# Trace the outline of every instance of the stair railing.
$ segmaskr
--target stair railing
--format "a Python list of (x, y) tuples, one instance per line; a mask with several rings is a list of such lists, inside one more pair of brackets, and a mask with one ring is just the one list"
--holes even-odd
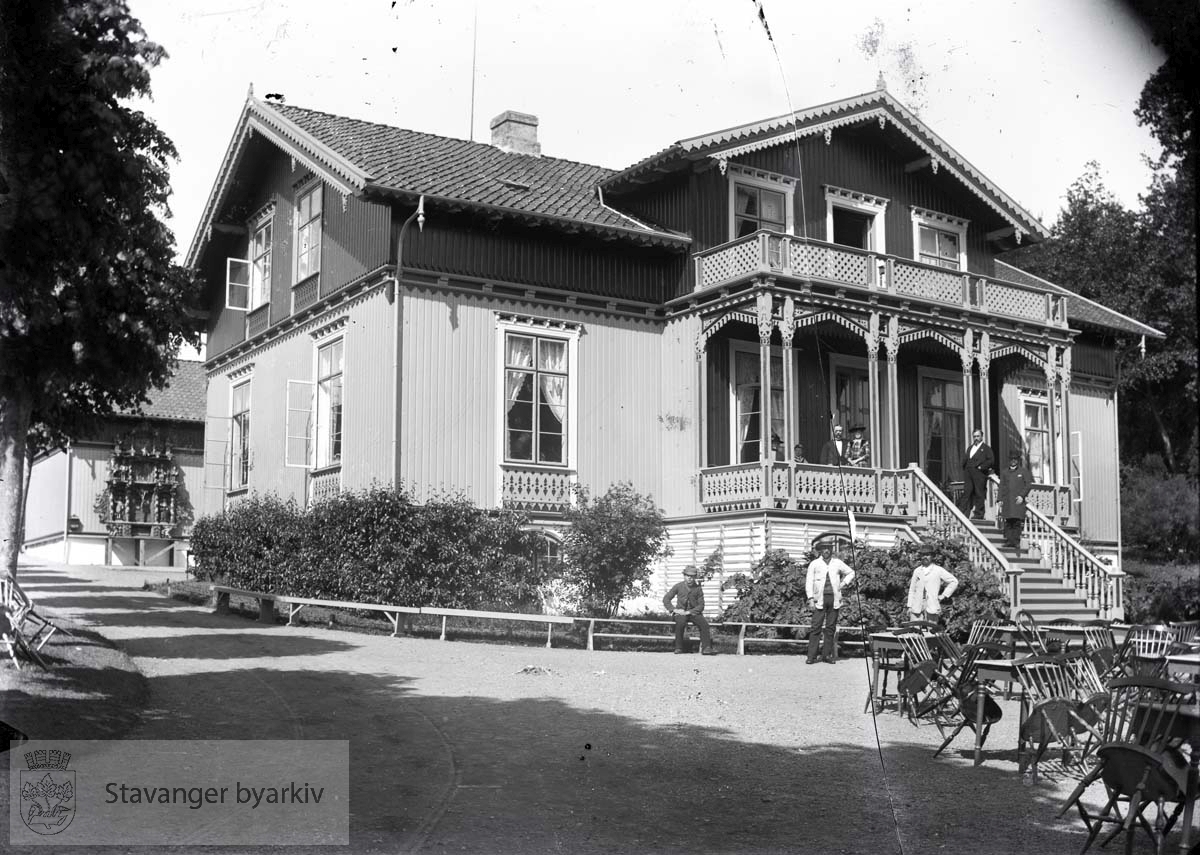
[(1094, 556), (1039, 509), (1028, 506), (1024, 534), (1039, 551), (1043, 562), (1054, 574), (1059, 575), (1081, 595), (1085, 597), (1089, 608), (1097, 608), (1100, 619), (1119, 620), (1124, 618), (1123, 591), (1123, 571), (1108, 566)]
[(910, 470), (913, 474), (913, 489), (917, 517), (924, 520), (931, 527), (944, 530), (959, 538), (967, 548), (968, 556), (973, 564), (991, 570), (1003, 585), (1008, 594), (1011, 612), (1014, 617), (1022, 607), (1020, 600), (1020, 578), (1023, 572), (1019, 567), (1013, 567), (1007, 559), (947, 496), (929, 478), (916, 463), (910, 465)]

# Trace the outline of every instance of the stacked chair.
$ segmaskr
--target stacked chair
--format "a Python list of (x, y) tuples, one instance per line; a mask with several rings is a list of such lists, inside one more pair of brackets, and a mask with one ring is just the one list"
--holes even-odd
[(1168, 653), (1176, 639), (1176, 631), (1165, 624), (1143, 624), (1130, 626), (1123, 643), (1114, 656), (1113, 664), (1104, 676), (1108, 677), (1150, 675), (1158, 669), (1159, 662)]
[[(989, 688), (979, 683), (975, 676), (975, 664), (977, 660), (1000, 659), (1006, 658), (1006, 646), (993, 641), (964, 646), (954, 667), (954, 675), (950, 682), (950, 701), (943, 701), (940, 705), (924, 712), (938, 712), (946, 723), (952, 723), (954, 728), (935, 753), (935, 757), (948, 747), (963, 729), (970, 728), (972, 732), (980, 734), (980, 744), (984, 743), (992, 725), (1002, 719), (1002, 711)], [(981, 699), (983, 713), (979, 713)]]
[(1018, 765), (1021, 772), (1031, 765), (1033, 781), (1038, 780), (1038, 764), (1049, 747), (1053, 745), (1062, 750), (1064, 763), (1071, 763), (1071, 752), (1077, 750), (1081, 759), (1088, 744), (1080, 745), (1080, 735), (1088, 734), (1088, 741), (1101, 736), (1095, 725), (1097, 716), (1094, 697), (1088, 697), (1086, 708), (1081, 696), (1086, 690), (1081, 685), (1078, 673), (1068, 663), (1084, 668), (1091, 662), (1078, 654), (1073, 657), (1069, 655), (1038, 656), (1019, 659), (1014, 663), (1020, 683), (1029, 707), (1029, 712), (1021, 726), (1018, 739)]
[(4, 575), (0, 580), (0, 601), (3, 605), (3, 616), (0, 620), (0, 643), (18, 669), (21, 667), (21, 656), (34, 662), (43, 668), (48, 667), (40, 652), (52, 635), (61, 629), (37, 610), (36, 606), (15, 580)]
[[(1114, 827), (1100, 844), (1105, 845), (1122, 832), (1126, 834), (1125, 853), (1132, 853), (1136, 827), (1140, 827), (1151, 837), (1158, 853), (1162, 853), (1165, 839), (1183, 809), (1186, 799), (1189, 770), (1187, 759), (1180, 749), (1183, 726), (1180, 713), (1185, 706), (1196, 704), (1197, 686), (1173, 683), (1159, 678), (1133, 676), (1115, 678), (1111, 682), (1096, 766), (1079, 784), (1059, 812), (1060, 818), (1074, 805), (1088, 830), (1088, 837), (1081, 854), (1086, 852), (1107, 824)], [(1096, 780), (1101, 780), (1106, 790), (1107, 798), (1100, 811), (1093, 812), (1085, 806), (1082, 796)], [(1153, 825), (1144, 813), (1151, 804), (1157, 806)]]

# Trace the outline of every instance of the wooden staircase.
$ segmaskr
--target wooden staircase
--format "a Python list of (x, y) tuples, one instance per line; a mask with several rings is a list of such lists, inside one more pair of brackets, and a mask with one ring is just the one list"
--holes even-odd
[(1024, 548), (1019, 551), (1004, 545), (1002, 530), (999, 526), (986, 520), (972, 520), (976, 527), (1015, 568), (1020, 568), (1023, 572), (1020, 578), (1020, 606), (1040, 623), (1062, 618), (1068, 618), (1080, 621), (1092, 620), (1099, 617), (1097, 609), (1089, 607), (1084, 596), (1048, 567), (1043, 564), (1037, 551)]

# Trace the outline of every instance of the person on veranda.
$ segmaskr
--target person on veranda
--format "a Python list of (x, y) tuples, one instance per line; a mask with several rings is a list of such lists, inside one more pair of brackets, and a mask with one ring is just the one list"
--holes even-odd
[(1027, 499), (1033, 482), (1032, 475), (1027, 467), (1023, 465), (1020, 453), (1014, 450), (1010, 453), (1007, 468), (1000, 473), (1000, 484), (999, 497), (1003, 522), (1004, 543), (1006, 547), (1013, 548), (1020, 554), (1021, 538), (1027, 507)]

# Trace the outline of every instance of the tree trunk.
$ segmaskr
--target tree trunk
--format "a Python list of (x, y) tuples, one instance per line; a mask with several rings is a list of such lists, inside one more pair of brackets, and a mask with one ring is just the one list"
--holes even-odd
[(18, 392), (12, 395), (0, 395), (0, 570), (15, 579), (17, 575), (17, 563), (21, 542), (21, 511), (23, 503), (26, 442), (33, 403), (28, 395)]
[(1176, 464), (1171, 440), (1168, 432), (1161, 418), (1156, 401), (1149, 399), (1147, 408), (1153, 417), (1163, 445), (1163, 457), (1168, 473), (1172, 474), (1176, 473)]

